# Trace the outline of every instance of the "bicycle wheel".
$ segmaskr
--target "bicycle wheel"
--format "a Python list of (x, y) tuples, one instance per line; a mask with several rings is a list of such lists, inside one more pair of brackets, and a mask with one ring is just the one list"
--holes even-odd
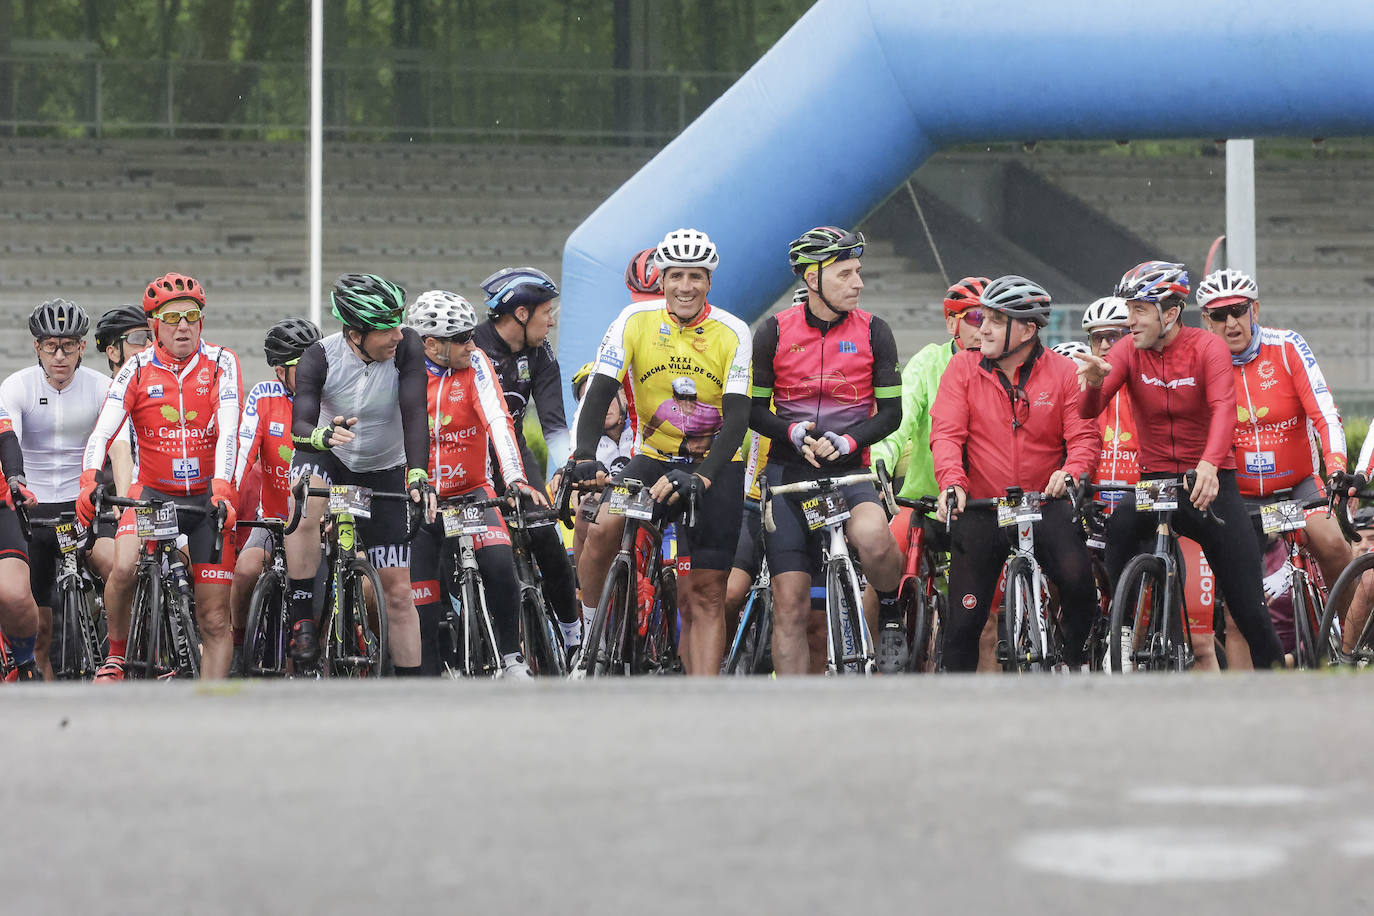
[(654, 595), (654, 600), (645, 634), (636, 641), (635, 671), (641, 673), (671, 673), (676, 669), (678, 657), (677, 636), (677, 622), (678, 610), (676, 570), (670, 566), (660, 570)]
[(1004, 671), (1044, 670), (1043, 643), (1040, 637), (1040, 615), (1034, 584), (1034, 575), (1029, 559), (1022, 555), (1010, 558), (1007, 568), (1003, 611), (999, 625), (999, 642), (1007, 647), (1001, 659)]
[(463, 652), (462, 671), (467, 677), (495, 677), (501, 670), (501, 660), (484, 594), (477, 572), (471, 569), (460, 572), (458, 587), (462, 609), (461, 619)]
[(1132, 559), (1124, 569), (1113, 598), (1111, 618), (1108, 632), (1110, 672), (1119, 673), (1128, 670), (1163, 670), (1168, 664), (1168, 630), (1164, 608), (1165, 568), (1163, 560), (1152, 555), (1140, 555)]
[(284, 677), (286, 655), (285, 582), (280, 571), (274, 568), (267, 571), (256, 583), (250, 598), (242, 651), (244, 677)]
[(136, 574), (135, 589), (131, 607), (130, 627), (126, 651), (126, 671), (128, 677), (150, 679), (159, 676), (156, 669), (160, 645), (163, 595), (161, 577), (149, 566), (141, 566)]
[(829, 627), (828, 641), (831, 648), (830, 669), (833, 674), (871, 674), (873, 658), (862, 658), (861, 629), (861, 605), (853, 588), (852, 569), (846, 556), (833, 557), (827, 567), (827, 620)]
[[(385, 598), (379, 576), (369, 561), (351, 556), (344, 567), (340, 606), (337, 614), (331, 616), (329, 629), (325, 636), (326, 670), (333, 677), (377, 677), (391, 673), (388, 638), (388, 627)], [(365, 582), (369, 584), (376, 603), (375, 617), (368, 610)]]
[(527, 586), (521, 589), (520, 612), (520, 637), (524, 655), (533, 675), (543, 675), (554, 676), (562, 673), (561, 642), (550, 630), (550, 618), (541, 595), (536, 589)]
[(933, 638), (936, 625), (934, 603), (925, 593), (923, 580), (919, 578), (905, 583), (899, 597), (906, 622), (909, 648), (906, 671), (910, 673), (924, 673), (930, 670), (934, 642)]
[(169, 659), (173, 676), (194, 679), (200, 678), (201, 660), (201, 642), (190, 596), (177, 594), (174, 600), (166, 605), (168, 631), (170, 638), (168, 643)]
[(85, 595), (74, 582), (64, 582), (58, 586), (52, 608), (51, 645), (49, 654), (55, 679), (73, 680), (91, 677), (99, 663), (91, 664), (94, 658), (93, 649), (86, 638), (88, 629), (84, 619), (90, 615), (85, 610)]
[[(1374, 612), (1368, 614), (1360, 627), (1360, 631), (1352, 637), (1345, 636), (1345, 628), (1352, 623), (1350, 616), (1359, 584), (1365, 573), (1374, 568), (1374, 553), (1367, 553), (1357, 557), (1345, 568), (1329, 591), (1315, 644), (1319, 649), (1316, 656), (1316, 666), (1351, 665), (1367, 666), (1374, 657)], [(1349, 607), (1344, 625), (1339, 619), (1337, 609), (1343, 606)], [(1345, 645), (1352, 647), (1347, 652)]]
[(1295, 644), (1294, 648), (1295, 666), (1301, 669), (1317, 668), (1318, 645), (1316, 636), (1324, 611), (1319, 590), (1303, 569), (1294, 569), (1291, 582), (1291, 596), (1294, 618)]
[(637, 592), (634, 586), (634, 570), (627, 557), (617, 556), (613, 563), (590, 627), (584, 637), (583, 654), (573, 675), (577, 677), (593, 677), (627, 673), (624, 664), (629, 655), (629, 634), (636, 619), (634, 603)]

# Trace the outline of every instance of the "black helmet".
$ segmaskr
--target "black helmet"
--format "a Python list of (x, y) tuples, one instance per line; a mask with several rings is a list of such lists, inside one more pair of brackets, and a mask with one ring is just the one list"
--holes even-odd
[(557, 285), (545, 272), (532, 267), (510, 267), (497, 271), (479, 284), (487, 295), (486, 304), (490, 318), (511, 314), (520, 306), (532, 310), (560, 295)]
[(1048, 324), (1051, 310), (1051, 297), (1041, 286), (1021, 276), (1007, 275), (995, 279), (985, 287), (979, 298), (979, 303), (983, 308), (1002, 313), (1009, 317), (1033, 321), (1042, 328)]
[(29, 318), (29, 329), (35, 339), (55, 337), (66, 338), (84, 338), (90, 327), (90, 321), (85, 311), (77, 305), (65, 299), (58, 298), (44, 302), (35, 308)]
[(102, 351), (117, 342), (119, 338), (130, 330), (147, 328), (147, 318), (140, 305), (127, 305), (105, 312), (95, 325), (95, 341), (98, 348)]
[(321, 333), (317, 326), (309, 320), (297, 317), (289, 317), (278, 322), (267, 333), (264, 344), (264, 350), (268, 366), (284, 366), (300, 358), (304, 350), (321, 338)]

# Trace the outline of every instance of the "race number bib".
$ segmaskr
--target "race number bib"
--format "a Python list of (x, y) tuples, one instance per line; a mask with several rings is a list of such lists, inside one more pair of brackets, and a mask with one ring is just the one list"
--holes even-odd
[(139, 507), (135, 509), (136, 532), (139, 537), (146, 540), (164, 540), (175, 539), (179, 534), (179, 529), (175, 504), (168, 503), (157, 507)]
[(629, 486), (624, 484), (613, 485), (608, 504), (610, 514), (645, 520), (651, 520), (653, 515), (654, 501), (648, 489), (641, 489), (632, 495)]
[(370, 518), (371, 514), (370, 509), (372, 490), (366, 487), (338, 485), (331, 485), (329, 489), (329, 515), (334, 516), (350, 515), (361, 518)]
[(1163, 491), (1160, 481), (1143, 480), (1136, 483), (1135, 495), (1137, 511), (1172, 511), (1178, 508), (1177, 491)]
[(78, 537), (75, 524), (71, 522), (59, 523), (55, 528), (56, 537), (60, 552), (65, 555), (78, 549), (84, 539)]
[(1306, 512), (1298, 502), (1287, 500), (1261, 506), (1261, 519), (1263, 532), (1268, 535), (1304, 529), (1306, 522)]
[(800, 504), (809, 530), (814, 531), (825, 526), (841, 523), (851, 515), (842, 492), (832, 491), (806, 499)]
[(1033, 522), (1041, 520), (1041, 496), (1037, 493), (1026, 493), (1018, 500), (1014, 501), (1005, 497), (997, 498), (997, 522), (999, 527), (1009, 527), (1022, 522)]

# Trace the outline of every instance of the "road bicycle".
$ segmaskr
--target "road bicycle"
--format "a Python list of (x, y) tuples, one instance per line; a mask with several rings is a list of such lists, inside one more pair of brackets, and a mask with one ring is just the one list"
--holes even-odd
[[(1317, 649), (1316, 666), (1321, 667), (1344, 666), (1366, 668), (1374, 661), (1374, 615), (1368, 606), (1356, 601), (1362, 581), (1374, 567), (1374, 552), (1357, 555), (1346, 567), (1329, 590), (1325, 607), (1317, 631), (1315, 645)], [(1346, 488), (1344, 478), (1332, 487), (1331, 502), (1332, 511), (1345, 538), (1352, 543), (1358, 543), (1360, 539), (1348, 513), (1352, 507), (1346, 494), (1338, 491)], [(1352, 496), (1354, 501), (1374, 499), (1374, 488), (1362, 487)], [(1368, 595), (1374, 595), (1374, 581), (1371, 581)]]
[(943, 628), (946, 617), (948, 558), (931, 544), (926, 527), (928, 514), (937, 510), (935, 497), (910, 498), (898, 496), (895, 500), (898, 506), (911, 509), (908, 545), (898, 586), (898, 603), (904, 623), (909, 650), (905, 670), (910, 673), (932, 673), (943, 669)]
[(760, 482), (764, 531), (774, 533), (773, 500), (782, 495), (799, 501), (804, 523), (811, 532), (821, 532), (822, 564), (826, 593), (827, 675), (871, 675), (876, 669), (873, 640), (862, 611), (859, 574), (844, 534), (844, 522), (852, 515), (841, 488), (862, 483), (878, 483), (890, 515), (896, 512), (889, 479), (880, 466), (876, 470), (834, 477), (824, 477), (773, 486), (766, 479)]
[(1318, 640), (1327, 603), (1327, 592), (1318, 562), (1308, 549), (1302, 532), (1306, 527), (1307, 510), (1330, 506), (1332, 500), (1322, 495), (1302, 502), (1293, 499), (1291, 488), (1273, 492), (1270, 502), (1250, 511), (1251, 517), (1259, 521), (1265, 535), (1281, 538), (1287, 550), (1284, 569), (1288, 576), (1294, 628), (1294, 661), (1297, 668), (1318, 668), (1319, 658), (1332, 659), (1340, 647), (1338, 632), (1332, 644), (1330, 634), (1324, 651)]
[(321, 654), (319, 661), (308, 669), (296, 666), (296, 675), (358, 678), (388, 676), (394, 673), (389, 647), (386, 601), (380, 577), (367, 555), (356, 520), (370, 517), (374, 501), (404, 502), (407, 510), (407, 542), (414, 535), (417, 510), (408, 494), (374, 491), (366, 487), (347, 485), (309, 487), (309, 477), (302, 477), (292, 488), (293, 500), (291, 517), (283, 534), (289, 535), (299, 526), (306, 497), (328, 497), (324, 563), (329, 571), (326, 581), (327, 596), (324, 605), (324, 619), (320, 622)]
[(289, 673), (289, 650), (291, 623), (284, 538), (285, 522), (279, 519), (238, 521), (239, 529), (259, 528), (267, 531), (270, 539), (269, 561), (255, 585), (250, 596), (242, 650), (242, 672), (244, 677), (283, 677)]
[(31, 541), (33, 528), (48, 528), (54, 531), (60, 555), (52, 603), (52, 641), (50, 655), (54, 680), (91, 680), (103, 661), (99, 628), (100, 609), (92, 604), (99, 599), (100, 590), (86, 566), (84, 556), (94, 539), (94, 527), (84, 532), (77, 527), (75, 511), (66, 511), (53, 518), (30, 518), (22, 504), (16, 510), (26, 541)]
[(722, 665), (722, 673), (728, 675), (761, 675), (772, 673), (771, 643), (773, 627), (773, 603), (770, 573), (765, 552), (761, 558), (759, 572), (755, 577), (741, 611), (738, 625)]
[(180, 531), (179, 515), (216, 517), (216, 535), (209, 563), (219, 563), (222, 552), (225, 509), (182, 505), (161, 495), (139, 500), (97, 494), (97, 515), (102, 506), (134, 509), (136, 533), (141, 543), (135, 574), (125, 666), (127, 677), (148, 679), (195, 678), (200, 676), (201, 646), (194, 610), (194, 592), (190, 571), (182, 554), (176, 547)]
[(544, 595), (542, 577), (532, 553), (530, 529), (557, 524), (557, 515), (552, 509), (528, 509), (524, 499), (513, 499), (509, 496), (497, 505), (506, 521), (515, 558), (516, 571), (520, 589), (519, 620), (522, 651), (533, 675), (564, 676), (567, 672), (567, 660), (560, 626), (551, 606)]

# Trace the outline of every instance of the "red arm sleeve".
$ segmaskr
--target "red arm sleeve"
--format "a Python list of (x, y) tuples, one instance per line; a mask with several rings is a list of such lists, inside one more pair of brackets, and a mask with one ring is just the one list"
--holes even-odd
[[(1066, 442), (1066, 458), (1064, 469), (1076, 480), (1083, 474), (1093, 475), (1100, 458), (1102, 443), (1100, 425), (1097, 420), (1097, 414), (1085, 417), (1071, 409), (1064, 409), (1064, 435)], [(1076, 372), (1066, 371), (1062, 385), (1061, 403), (1068, 405), (1073, 403), (1075, 395), (1079, 394)]]
[(1205, 393), (1210, 414), (1207, 438), (1202, 458), (1217, 467), (1222, 467), (1233, 446), (1237, 411), (1234, 376), (1229, 350), (1219, 337), (1210, 335), (1205, 339), (1202, 362), (1206, 388)]
[(959, 353), (951, 362), (942, 377), (931, 411), (931, 448), (937, 484), (942, 492), (950, 486), (959, 486), (967, 492), (969, 484), (963, 464), (964, 445), (968, 434), (969, 411), (967, 398), (970, 361), (961, 358)]

